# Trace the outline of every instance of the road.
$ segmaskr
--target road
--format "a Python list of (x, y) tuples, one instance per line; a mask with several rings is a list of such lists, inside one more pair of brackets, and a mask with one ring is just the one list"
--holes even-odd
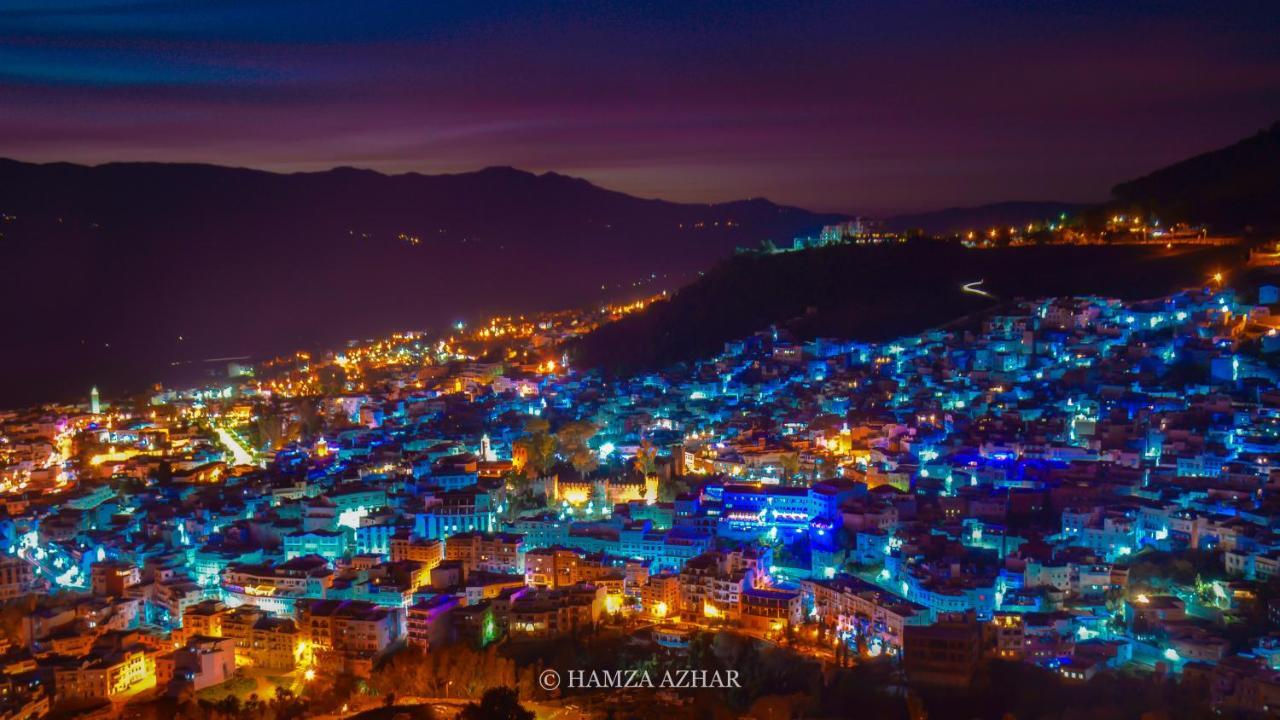
[(977, 295), (991, 299), (996, 299), (996, 296), (979, 288), (978, 286), (984, 283), (986, 279), (980, 279), (980, 280), (968, 283), (961, 286), (962, 292)]
[[(60, 569), (46, 564), (36, 557), (34, 552), (29, 549), (20, 548), (17, 553), (19, 557), (23, 558), (40, 569), (40, 575), (51, 583), (53, 590), (80, 590), (89, 588), (88, 579), (83, 577), (80, 583), (65, 583), (59, 580), (67, 573), (68, 567)], [(64, 553), (63, 557), (69, 557)]]
[(237, 439), (235, 435), (221, 425), (215, 425), (214, 429), (224, 447), (232, 453), (233, 465), (255, 465), (254, 457), (242, 443)]

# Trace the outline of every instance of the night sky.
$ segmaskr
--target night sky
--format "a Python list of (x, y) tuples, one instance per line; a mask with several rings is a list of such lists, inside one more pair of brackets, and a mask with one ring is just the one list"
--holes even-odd
[(24, 160), (98, 162), (117, 160), (197, 161), (285, 170), (312, 170), (347, 164), (389, 171), (458, 172), (495, 164), (564, 172), (638, 195), (699, 202), (757, 196), (816, 209), (876, 214), (1014, 199), (1101, 200), (1112, 184), (1190, 155), (1233, 142), (1280, 118), (1280, 10), (1274, 0), (1256, 2), (940, 3), (707, 2), (633, 3), (237, 1), (217, 2), (10, 0), (0, 4), (0, 155)]

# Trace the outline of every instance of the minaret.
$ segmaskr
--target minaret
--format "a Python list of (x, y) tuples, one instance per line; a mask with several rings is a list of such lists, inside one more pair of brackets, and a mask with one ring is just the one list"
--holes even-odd
[(90, 410), (92, 414), (100, 414), (101, 409), (99, 392), (97, 387), (93, 386), (91, 390), (90, 399)]
[(482, 437), (480, 443), (480, 460), (486, 462), (490, 462), (495, 459), (493, 453), (490, 439), (486, 432)]

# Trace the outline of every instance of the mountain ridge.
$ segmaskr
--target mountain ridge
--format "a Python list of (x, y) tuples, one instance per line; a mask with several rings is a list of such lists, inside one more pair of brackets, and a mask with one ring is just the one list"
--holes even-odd
[(1128, 211), (1157, 215), (1168, 222), (1207, 223), (1217, 231), (1266, 233), (1280, 232), (1280, 120), (1235, 143), (1192, 156), (1112, 187), (1115, 205)]
[(643, 197), (600, 185), (586, 178), (552, 170), (536, 172), (509, 165), (491, 165), (472, 170), (443, 173), (429, 173), (410, 171), (395, 173), (349, 165), (339, 165), (321, 170), (278, 171), (251, 167), (198, 162), (128, 161), (110, 161), (92, 164), (63, 161), (35, 162), (0, 156), (0, 172), (17, 167), (27, 169), (49, 169), (63, 171), (104, 171), (108, 172), (138, 170), (188, 171), (250, 175), (259, 178), (321, 179), (327, 177), (343, 177), (397, 181), (438, 181), (480, 178), (497, 178), (522, 182), (539, 181), (558, 182), (570, 187), (577, 187), (637, 202), (658, 203), (674, 207), (692, 208), (765, 204), (775, 208), (833, 218), (847, 217), (844, 213), (812, 211), (796, 206), (777, 203), (762, 196), (712, 202), (676, 201), (658, 197)]
[(1046, 200), (1020, 200), (998, 202), (972, 206), (958, 206), (917, 213), (902, 214), (889, 217), (884, 222), (885, 228), (898, 232), (906, 232), (917, 229), (923, 230), (925, 234), (942, 236), (961, 234), (970, 230), (981, 231), (990, 227), (1021, 226), (1031, 222), (1040, 222), (1057, 218), (1062, 213), (1075, 215), (1097, 205), (1088, 203), (1076, 203)]
[[(737, 257), (721, 263), (662, 303), (600, 329), (572, 344), (579, 362), (611, 372), (635, 372), (709, 356), (723, 344), (772, 324), (787, 324), (802, 338), (823, 335), (870, 340), (910, 334), (996, 302), (963, 292), (964, 284), (982, 280), (986, 290), (1005, 298), (1018, 294), (1040, 296), (1098, 293), (1131, 298), (1168, 292), (1247, 259), (1248, 245), (1191, 251), (1133, 246), (1045, 246), (967, 251), (958, 244), (913, 242), (900, 246), (835, 246), (776, 256)], [(1111, 212), (1134, 212), (1166, 222), (1208, 223), (1212, 232), (1280, 233), (1280, 122), (1232, 145), (1194, 156), (1114, 187), (1112, 200), (1097, 205), (1017, 201), (897, 216), (884, 221), (888, 229), (903, 232), (915, 227), (938, 236), (1048, 219), (1065, 211), (1096, 227)], [(744, 298), (732, 313), (720, 312), (735, 298)], [(862, 280), (851, 285), (846, 278), (862, 271)]]
[(79, 396), (85, 382), (121, 391), (172, 378), (168, 368), (210, 357), (269, 354), (339, 344), (345, 340), (414, 328), (441, 327), (457, 319), (576, 306), (646, 295), (679, 286), (739, 246), (755, 246), (767, 237), (782, 242), (844, 218), (758, 200), (693, 204), (630, 196), (571, 176), (499, 166), (450, 175), (394, 174), (349, 167), (291, 173), (193, 163), (32, 163), (0, 158), (0, 242), (15, 273), (0, 288), (0, 298), (9, 308), (37, 307), (38, 313), (14, 312), (10, 330), (28, 351), (0, 359), (0, 407)]

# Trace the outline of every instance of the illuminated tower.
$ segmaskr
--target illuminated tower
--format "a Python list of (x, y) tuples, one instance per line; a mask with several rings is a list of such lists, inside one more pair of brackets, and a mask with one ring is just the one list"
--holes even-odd
[(486, 462), (490, 462), (495, 459), (492, 448), (490, 439), (486, 432), (482, 437), (480, 443), (480, 460)]
[(91, 390), (90, 399), (90, 410), (92, 414), (100, 414), (101, 409), (99, 392), (97, 387), (93, 386)]
[(659, 477), (657, 473), (650, 473), (645, 476), (645, 487), (644, 500), (647, 505), (654, 505), (657, 501), (659, 486)]

